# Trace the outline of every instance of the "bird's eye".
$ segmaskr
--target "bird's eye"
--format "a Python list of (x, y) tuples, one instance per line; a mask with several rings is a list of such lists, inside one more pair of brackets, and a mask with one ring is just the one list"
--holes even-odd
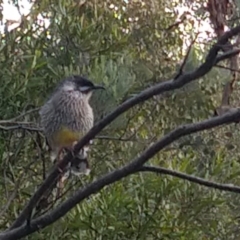
[(81, 87), (80, 86), (79, 90), (84, 93), (89, 93), (87, 92), (91, 91), (91, 87), (85, 86)]

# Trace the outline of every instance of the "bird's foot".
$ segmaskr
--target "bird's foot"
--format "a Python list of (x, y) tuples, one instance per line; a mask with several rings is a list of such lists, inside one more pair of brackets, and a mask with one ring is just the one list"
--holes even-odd
[(89, 175), (91, 171), (88, 160), (86, 159), (88, 158), (82, 159), (81, 159), (77, 157), (77, 159), (76, 157), (72, 163), (71, 167), (71, 171), (73, 174), (74, 175), (78, 176), (83, 174), (85, 175)]

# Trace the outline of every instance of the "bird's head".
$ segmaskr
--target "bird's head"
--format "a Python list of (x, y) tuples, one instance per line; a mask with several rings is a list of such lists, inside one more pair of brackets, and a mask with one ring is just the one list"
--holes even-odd
[(102, 86), (93, 84), (93, 82), (86, 78), (81, 76), (75, 75), (73, 75), (73, 76), (66, 79), (63, 84), (63, 89), (64, 91), (80, 93), (82, 97), (88, 100), (91, 96), (93, 91), (96, 90), (102, 89), (104, 90), (106, 89)]

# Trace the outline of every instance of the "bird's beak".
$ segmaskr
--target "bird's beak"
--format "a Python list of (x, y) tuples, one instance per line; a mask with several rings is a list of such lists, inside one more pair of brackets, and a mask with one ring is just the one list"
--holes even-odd
[(100, 85), (94, 85), (93, 89), (96, 90), (100, 89), (105, 90), (105, 87), (104, 87)]

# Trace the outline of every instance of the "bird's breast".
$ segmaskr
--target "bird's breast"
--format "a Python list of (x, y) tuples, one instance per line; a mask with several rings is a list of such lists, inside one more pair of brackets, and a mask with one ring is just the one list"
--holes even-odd
[(71, 129), (67, 127), (63, 126), (54, 134), (54, 141), (57, 146), (67, 147), (71, 147), (74, 142), (79, 141), (79, 139), (83, 136), (83, 132), (79, 131), (74, 131)]
[(78, 98), (72, 98), (65, 98), (56, 105), (53, 116), (51, 122), (55, 124), (49, 124), (52, 126), (54, 125), (54, 128), (48, 127), (47, 131), (46, 131), (50, 138), (52, 143), (52, 145), (65, 147), (70, 146), (76, 141), (79, 141), (92, 127), (94, 122), (94, 118), (92, 109), (90, 105), (86, 102)]
[(94, 122), (94, 118), (93, 113), (91, 108), (86, 109), (85, 107), (84, 111), (82, 108), (80, 108), (73, 111), (71, 112), (73, 116), (69, 117), (69, 124), (67, 125), (71, 126), (72, 129), (76, 131), (81, 131), (85, 132), (89, 131), (92, 127)]

